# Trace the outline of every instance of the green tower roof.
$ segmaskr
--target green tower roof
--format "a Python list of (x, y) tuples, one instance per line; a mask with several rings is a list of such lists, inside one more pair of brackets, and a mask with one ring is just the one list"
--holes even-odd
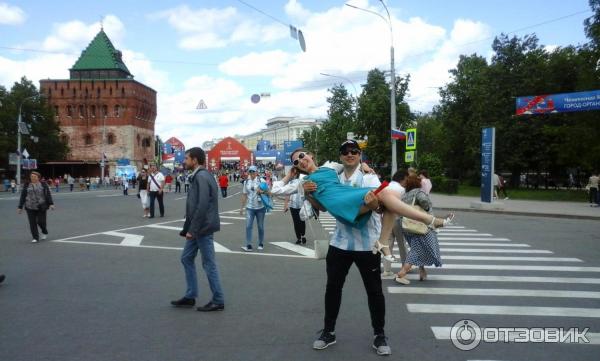
[(102, 28), (83, 52), (70, 70), (120, 70), (130, 75), (131, 74), (123, 61), (121, 52), (115, 48)]

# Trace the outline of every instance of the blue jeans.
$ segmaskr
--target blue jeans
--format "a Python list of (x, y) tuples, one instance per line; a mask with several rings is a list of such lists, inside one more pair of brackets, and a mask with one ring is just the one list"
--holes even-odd
[(258, 234), (259, 245), (262, 245), (264, 240), (264, 222), (266, 211), (264, 207), (260, 209), (246, 209), (246, 245), (252, 245), (252, 238), (254, 218), (257, 220)]
[(200, 237), (199, 239), (187, 240), (181, 256), (181, 261), (184, 267), (187, 286), (185, 297), (193, 299), (198, 298), (198, 291), (197, 276), (195, 264), (195, 259), (199, 249), (201, 254), (202, 265), (205, 272), (213, 295), (212, 302), (216, 304), (224, 304), (224, 296), (221, 288), (219, 276), (215, 258), (215, 254), (212, 234)]

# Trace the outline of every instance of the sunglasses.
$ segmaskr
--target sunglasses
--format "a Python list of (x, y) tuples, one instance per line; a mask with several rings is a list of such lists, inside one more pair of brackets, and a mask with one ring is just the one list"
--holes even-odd
[(340, 152), (341, 155), (346, 156), (349, 154), (356, 155), (357, 155), (361, 153), (360, 150), (356, 149), (352, 149), (350, 150), (344, 150)]
[(296, 166), (298, 166), (300, 160), (304, 158), (306, 155), (306, 153), (302, 152), (298, 154), (298, 158), (297, 159), (293, 161), (293, 165)]

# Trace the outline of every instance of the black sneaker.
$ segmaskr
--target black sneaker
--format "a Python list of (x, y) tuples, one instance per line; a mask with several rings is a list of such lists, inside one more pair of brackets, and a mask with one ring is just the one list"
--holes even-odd
[(323, 330), (320, 336), (313, 344), (313, 349), (320, 350), (322, 350), (336, 343), (336, 339), (335, 332), (330, 332)]
[(306, 238), (304, 237), (302, 237), (301, 242), (302, 244), (306, 244), (307, 242)]
[(195, 304), (195, 299), (193, 299), (184, 297), (178, 300), (172, 301), (171, 300), (171, 305), (175, 306), (176, 307), (193, 307)]
[(250, 245), (246, 245), (248, 246), (243, 246), (241, 247), (243, 251), (248, 252), (252, 252), (253, 250), (252, 246)]
[(387, 356), (391, 355), (391, 349), (387, 344), (387, 337), (383, 334), (378, 334), (380, 335), (375, 335), (372, 347), (376, 350), (378, 355), (383, 356)]
[(301, 243), (301, 239), (298, 239), (295, 243), (296, 245), (300, 245)]
[(0, 275), (0, 283), (2, 283), (5, 279), (6, 278), (5, 275), (1, 274), (3, 275)]
[(222, 311), (224, 310), (224, 305), (222, 304), (216, 304), (211, 301), (205, 305), (197, 308), (197, 311), (203, 312)]

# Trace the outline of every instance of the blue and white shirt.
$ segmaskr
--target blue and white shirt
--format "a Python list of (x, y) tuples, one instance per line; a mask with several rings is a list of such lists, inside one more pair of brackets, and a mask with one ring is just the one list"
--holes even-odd
[(242, 193), (247, 195), (246, 206), (247, 209), (260, 209), (265, 208), (261, 198), (257, 193), (261, 181), (259, 177), (257, 177), (253, 180), (249, 177), (244, 183)]
[[(337, 221), (335, 230), (330, 241), (330, 245), (343, 250), (354, 251), (371, 251), (374, 244), (379, 238), (381, 231), (381, 215), (377, 213), (373, 212), (366, 226), (361, 229), (355, 228)], [(338, 176), (341, 183), (355, 187), (366, 188), (377, 188), (381, 185), (378, 177), (374, 174), (364, 174), (359, 166), (350, 178), (346, 178), (344, 171)]]

